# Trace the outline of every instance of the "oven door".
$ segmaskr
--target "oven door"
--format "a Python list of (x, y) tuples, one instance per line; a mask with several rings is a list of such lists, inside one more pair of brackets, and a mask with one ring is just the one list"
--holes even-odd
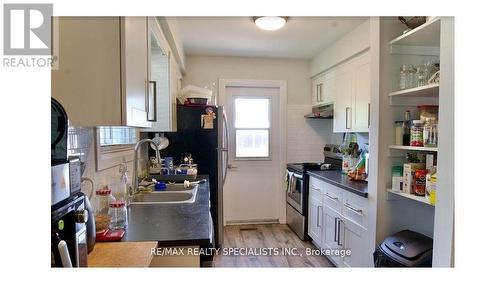
[(292, 206), (299, 212), (304, 215), (303, 207), (304, 205), (303, 199), (305, 190), (304, 189), (304, 180), (303, 175), (292, 171), (288, 171), (288, 175), (287, 198), (287, 202)]

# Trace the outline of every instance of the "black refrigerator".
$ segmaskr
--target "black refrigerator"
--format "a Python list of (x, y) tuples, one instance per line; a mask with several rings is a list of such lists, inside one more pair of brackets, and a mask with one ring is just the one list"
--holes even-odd
[[(170, 156), (174, 158), (174, 163), (179, 164), (183, 153), (190, 153), (194, 161), (198, 166), (198, 175), (209, 175), (210, 191), (210, 209), (214, 227), (214, 246), (219, 247), (223, 241), (223, 187), (227, 172), (228, 154), (227, 145), (228, 141), (227, 122), (224, 111), (222, 106), (211, 106), (177, 105), (177, 132), (169, 132), (165, 134), (170, 143), (169, 147), (161, 151), (161, 157)], [(150, 133), (149, 137), (153, 137), (154, 133)]]

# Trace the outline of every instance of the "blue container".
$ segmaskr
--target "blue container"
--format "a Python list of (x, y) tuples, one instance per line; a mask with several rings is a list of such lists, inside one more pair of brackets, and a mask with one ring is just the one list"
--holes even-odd
[(155, 191), (166, 191), (167, 185), (163, 182), (157, 182), (155, 185)]

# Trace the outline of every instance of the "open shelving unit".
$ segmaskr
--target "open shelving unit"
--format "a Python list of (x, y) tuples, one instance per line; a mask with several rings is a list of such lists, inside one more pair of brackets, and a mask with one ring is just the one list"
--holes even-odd
[(393, 145), (389, 145), (389, 149), (408, 150), (416, 151), (429, 152), (438, 152), (438, 147), (423, 147), (411, 146)]
[[(377, 186), (377, 209), (380, 219), (377, 223), (377, 230), (381, 240), (395, 231), (407, 228), (433, 238), (433, 266), (453, 266), (454, 202), (454, 56), (454, 19), (450, 17), (438, 17), (408, 32), (403, 32), (408, 28), (395, 17), (385, 17), (380, 19), (380, 26), (379, 121), (381, 129), (379, 133), (379, 147), (385, 147), (382, 153), (378, 153), (378, 180), (381, 184)], [(434, 155), (437, 167), (438, 182), (435, 206), (430, 203), (428, 198), (400, 192), (392, 189), (392, 166), (406, 163), (405, 156), (409, 152), (416, 152)], [(407, 109), (411, 112), (411, 119), (418, 119), (418, 109), (420, 105), (439, 105), (438, 130), (439, 141), (437, 147), (419, 147), (395, 145), (395, 137), (394, 122), (402, 120)], [(418, 65), (429, 61), (440, 61), (440, 83), (399, 90), (400, 65)]]
[(427, 197), (418, 196), (411, 194), (404, 193), (392, 190), (393, 189), (387, 189), (387, 193), (396, 195), (404, 198), (422, 203), (428, 205), (433, 206), (429, 201)]
[(433, 97), (437, 98), (439, 95), (439, 84), (428, 84), (430, 85), (426, 85), (418, 87), (407, 89), (397, 91), (389, 93), (390, 98), (391, 97)]
[(433, 20), (425, 23), (411, 30), (396, 38), (389, 42), (389, 44), (394, 45), (419, 46), (428, 46), (435, 47), (439, 46), (440, 32), (440, 18), (436, 18)]

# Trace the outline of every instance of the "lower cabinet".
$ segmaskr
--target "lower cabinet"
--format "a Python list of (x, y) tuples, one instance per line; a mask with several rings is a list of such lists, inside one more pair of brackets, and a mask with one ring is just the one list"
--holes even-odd
[[(367, 259), (369, 261), (365, 255), (366, 249), (369, 248), (366, 242), (366, 230), (352, 221), (345, 219), (340, 219), (339, 226), (341, 235), (339, 239), (344, 248), (350, 250), (351, 254), (344, 257), (342, 261), (344, 266), (350, 267), (361, 266), (370, 266), (366, 263)], [(366, 254), (370, 254), (369, 252)]]
[(327, 256), (337, 267), (367, 267), (372, 266), (371, 262), (371, 251), (368, 243), (366, 226), (360, 225), (359, 222), (363, 223), (367, 220), (351, 220), (349, 212), (355, 209), (359, 216), (366, 216), (367, 205), (361, 202), (367, 200), (360, 197), (354, 208), (351, 202), (352, 196), (357, 196), (328, 183), (312, 178), (310, 184), (308, 233), (315, 244), (326, 252), (331, 254)]
[(308, 233), (311, 238), (315, 241), (320, 241), (322, 233), (321, 232), (321, 222), (322, 218), (321, 213), (322, 204), (321, 197), (321, 193), (316, 191), (311, 188), (311, 192), (310, 194), (308, 208), (309, 208), (308, 212), (309, 216), (308, 217)]
[[(322, 235), (323, 235), (322, 239), (323, 243), (322, 248), (333, 250), (342, 250), (343, 246), (339, 239), (340, 234), (338, 230), (340, 218), (342, 217), (340, 213), (334, 210), (329, 203), (325, 199), (324, 210), (324, 215), (323, 217), (324, 221)], [(341, 257), (335, 254), (333, 254), (328, 257), (332, 260), (338, 265), (342, 263)]]

